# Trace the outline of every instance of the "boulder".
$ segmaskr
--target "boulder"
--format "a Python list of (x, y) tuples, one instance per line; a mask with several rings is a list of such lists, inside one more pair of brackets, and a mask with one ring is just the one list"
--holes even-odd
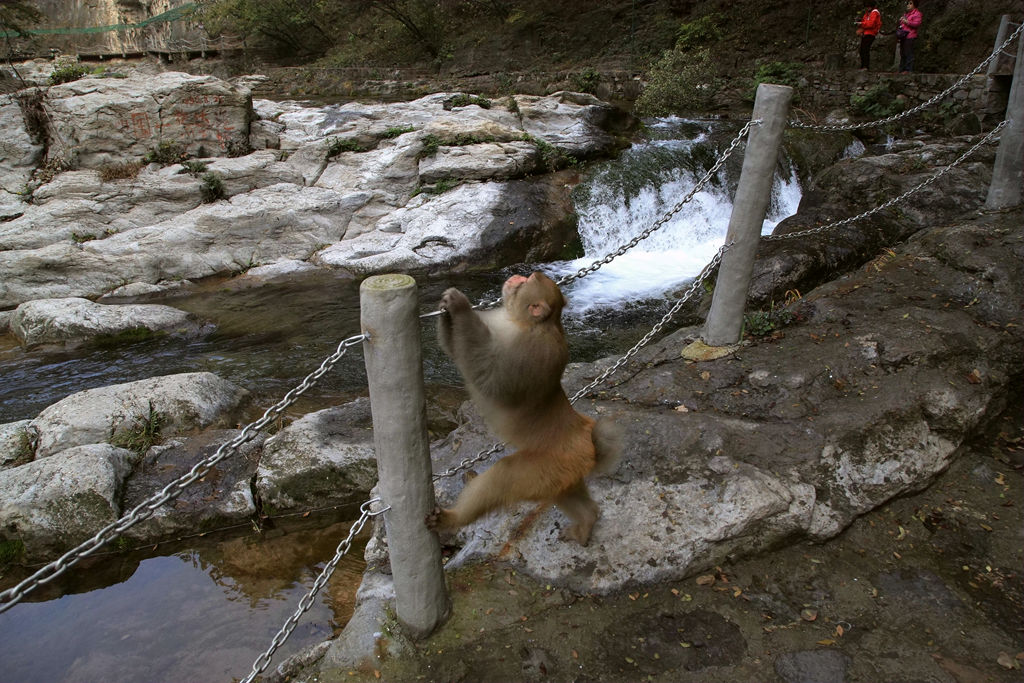
[(82, 298), (42, 299), (21, 304), (15, 311), (10, 324), (11, 331), (23, 345), (30, 347), (42, 344), (70, 346), (86, 341), (104, 338), (138, 339), (147, 338), (158, 333), (197, 334), (201, 324), (190, 314), (168, 306), (152, 304), (107, 305), (94, 303)]
[(44, 409), (31, 423), (31, 428), (37, 430), (39, 436), (36, 458), (44, 458), (75, 446), (96, 443), (108, 443), (120, 433), (159, 427), (159, 433), (166, 437), (200, 427), (206, 427), (227, 420), (249, 395), (244, 389), (211, 373), (199, 372), (164, 376), (92, 389), (73, 394)]
[(130, 451), (105, 444), (90, 444), (70, 448), (54, 457), (41, 459), (15, 468), (0, 470), (0, 541), (20, 544), (24, 560), (31, 561), (44, 559), (75, 546), (93, 536), (103, 527), (118, 519), (121, 513), (120, 500), (124, 480), (137, 456)]
[(503, 180), (522, 177), (537, 170), (540, 156), (535, 145), (529, 142), (508, 142), (506, 143), (483, 143), (452, 147), (441, 147), (434, 156), (422, 159), (419, 163), (419, 181), (424, 184), (432, 184), (441, 181)]
[[(203, 476), (185, 489), (172, 501), (158, 507), (150, 517), (125, 532), (128, 537), (142, 543), (148, 543), (178, 535), (243, 523), (256, 515), (251, 485), (265, 436), (258, 434), (235, 449), (226, 451), (226, 456)], [(131, 510), (151, 497), (173, 481), (188, 473), (195, 464), (213, 455), (240, 434), (240, 430), (226, 430), (212, 429), (196, 435), (172, 438), (150, 448), (125, 485), (123, 504), (125, 511)]]
[(352, 403), (307, 414), (267, 440), (255, 479), (255, 488), (268, 514), (361, 502), (376, 482), (377, 468), (373, 444), (369, 399), (358, 399)]
[(87, 77), (49, 88), (45, 97), (51, 138), (60, 144), (50, 144), (48, 159), (59, 158), (77, 168), (98, 168), (104, 165), (142, 158), (163, 143), (178, 145), (182, 151), (193, 156), (231, 156), (248, 151), (249, 124), (251, 108), (251, 93), (212, 76), (195, 76), (178, 72), (165, 72), (153, 75), (130, 74), (127, 78), (107, 78)]

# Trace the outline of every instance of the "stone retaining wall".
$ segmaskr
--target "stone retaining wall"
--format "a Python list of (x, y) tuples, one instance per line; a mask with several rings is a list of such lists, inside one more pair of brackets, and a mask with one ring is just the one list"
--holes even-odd
[[(403, 69), (364, 67), (330, 69), (299, 67), (280, 67), (267, 70), (268, 80), (254, 90), (255, 97), (276, 98), (320, 98), (328, 100), (366, 97), (387, 100), (406, 100), (441, 91), (459, 91), (477, 93), (494, 97), (511, 93), (545, 95), (560, 90), (589, 91), (608, 101), (633, 102), (646, 85), (639, 73), (627, 71), (606, 71), (512, 72), (459, 76)], [(797, 86), (797, 106), (816, 111), (849, 108), (851, 96), (862, 96), (882, 85), (912, 108), (945, 90), (962, 77), (958, 74), (909, 74), (843, 69), (839, 70), (808, 70)], [(966, 86), (953, 93), (950, 99), (986, 116), (1001, 116), (1005, 108), (1009, 83), (979, 75), (971, 78)]]

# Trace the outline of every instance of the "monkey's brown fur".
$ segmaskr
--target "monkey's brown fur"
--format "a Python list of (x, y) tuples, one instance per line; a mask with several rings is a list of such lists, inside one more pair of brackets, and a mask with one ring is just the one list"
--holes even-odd
[(452, 509), (437, 510), (427, 519), (431, 527), (450, 530), (466, 525), (489, 511), (524, 500), (553, 502), (574, 522), (567, 535), (586, 546), (599, 509), (590, 496), (583, 478), (596, 468), (607, 469), (619, 456), (621, 437), (617, 426), (606, 420), (595, 421), (573, 409), (561, 385), (561, 377), (568, 360), (568, 350), (560, 315), (565, 302), (556, 284), (539, 271), (528, 278), (513, 276), (504, 284), (501, 308), (481, 312), (473, 311), (467, 298), (458, 289), (447, 289), (442, 298), (438, 331), (441, 347), (453, 358), (465, 381), (471, 397), (489, 425), (508, 443), (518, 449), (467, 484)]

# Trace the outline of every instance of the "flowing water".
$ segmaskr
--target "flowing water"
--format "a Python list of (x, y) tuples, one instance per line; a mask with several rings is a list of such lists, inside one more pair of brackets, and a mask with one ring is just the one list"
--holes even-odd
[[(260, 535), (254, 532), (220, 541), (190, 542), (169, 552), (163, 546), (145, 553), (116, 554), (91, 560), (83, 567), (0, 616), (0, 639), (4, 644), (3, 681), (100, 682), (228, 680), (243, 677), (291, 613), (348, 529), (342, 520), (321, 520), (320, 524)], [(334, 351), (340, 341), (359, 332), (358, 282), (322, 273), (275, 285), (250, 287), (242, 279), (203, 283), (195, 289), (159, 300), (216, 323), (216, 332), (203, 340), (156, 339), (127, 346), (48, 353), (25, 353), (10, 338), (0, 339), (0, 423), (33, 417), (43, 408), (69, 394), (90, 388), (177, 372), (212, 371), (255, 392), (260, 411), (275, 402)], [(723, 243), (731, 209), (730, 191), (737, 181), (724, 170), (658, 232), (595, 273), (567, 287), (566, 323), (573, 361), (589, 360), (626, 349), (645, 334), (666, 308), (665, 298), (693, 279)], [(553, 275), (570, 274), (611, 252), (662, 216), (692, 189), (732, 134), (715, 124), (670, 118), (649, 122), (649, 139), (624, 152), (622, 158), (596, 166), (574, 193), (586, 255), (573, 262), (538, 264)], [(362, 549), (357, 547), (346, 557), (336, 575), (273, 662), (330, 636), (346, 622), (362, 568)], [(291, 409), (294, 416), (333, 404), (365, 391), (366, 377), (357, 346)], [(434, 310), (444, 287), (457, 286), (474, 300), (496, 297), (505, 277), (516, 268), (497, 274), (435, 278), (419, 281), (423, 312)], [(801, 193), (794, 175), (777, 177), (765, 232), (796, 209)], [(424, 361), (428, 384), (459, 383), (455, 370), (436, 347), (431, 324), (424, 327)], [(18, 576), (0, 578), (0, 588), (7, 588)]]

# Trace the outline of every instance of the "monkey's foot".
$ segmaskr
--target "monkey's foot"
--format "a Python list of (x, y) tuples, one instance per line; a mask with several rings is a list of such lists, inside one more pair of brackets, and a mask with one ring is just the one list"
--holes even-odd
[(564, 540), (569, 540), (577, 542), (581, 546), (585, 547), (588, 545), (594, 522), (588, 523), (577, 523), (564, 530), (561, 535)]

